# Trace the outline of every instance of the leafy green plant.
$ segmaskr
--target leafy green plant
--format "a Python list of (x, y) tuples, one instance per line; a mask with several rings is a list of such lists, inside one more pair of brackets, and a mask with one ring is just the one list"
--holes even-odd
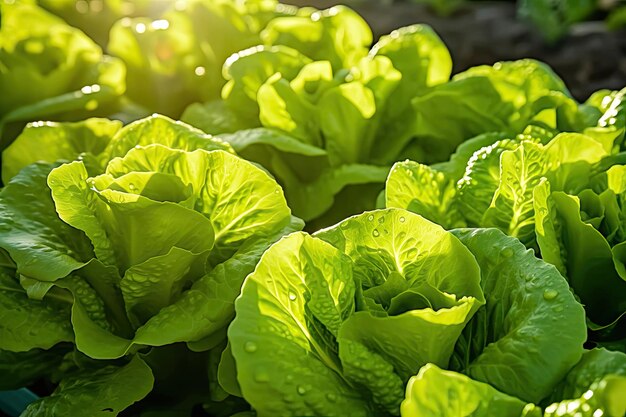
[[(451, 62), (448, 50), (429, 27), (418, 25), (401, 29), (383, 38), (368, 52), (365, 47), (371, 40), (371, 33), (363, 21), (349, 9), (336, 7), (307, 18), (313, 25), (337, 27), (336, 31), (347, 32), (347, 28), (355, 28), (349, 37), (335, 38), (331, 44), (323, 38), (315, 49), (301, 41), (309, 33), (307, 24), (294, 25), (304, 17), (282, 19), (295, 19), (290, 35), (278, 39), (281, 46), (259, 47), (244, 51), (229, 58), (224, 69), (228, 82), (223, 91), (224, 101), (189, 107), (183, 116), (184, 120), (210, 133), (222, 135), (242, 156), (260, 163), (270, 170), (284, 187), (289, 203), (297, 215), (319, 227), (331, 224), (348, 215), (371, 208), (392, 162), (404, 157), (413, 137), (412, 121), (415, 117), (411, 99), (434, 85), (447, 81), (451, 70)], [(316, 61), (315, 52), (332, 50), (324, 60)]]
[[(168, 417), (621, 417), (626, 414), (625, 91), (599, 91), (579, 105), (553, 70), (537, 61), (502, 62), (473, 68), (451, 78), (451, 54), (428, 26), (413, 25), (384, 36), (371, 49), (372, 31), (354, 11), (340, 5), (326, 10), (279, 5), (275, 0), (177, 2), (163, 14), (123, 19), (113, 26), (110, 48), (127, 62), (113, 60), (120, 72), (103, 71), (108, 61), (87, 37), (25, 0), (1, 2), (0, 81), (33, 78), (21, 96), (17, 89), (0, 98), (9, 116), (5, 125), (16, 129), (32, 117), (74, 121), (32, 121), (14, 141), (4, 132), (0, 191), (0, 390), (29, 386), (42, 395), (23, 412), (22, 417), (88, 416)], [(124, 84), (114, 84), (115, 94), (89, 96), (106, 90), (91, 85), (71, 100), (55, 89), (79, 88), (88, 76), (124, 82), (124, 65), (129, 67), (127, 96), (117, 103)], [(98, 112), (119, 111), (117, 119), (82, 118), (92, 113), (73, 106), (88, 96), (97, 100)], [(153, 108), (177, 116), (191, 101), (203, 101), (185, 109), (184, 118), (203, 130), (157, 115), (128, 123)], [(122, 1), (105, 1), (100, 17), (105, 27)], [(70, 21), (73, 12), (58, 2), (58, 12)]]
[[(583, 312), (557, 270), (529, 254), (519, 242), (495, 230), (459, 230), (452, 234), (421, 217), (401, 209), (386, 209), (355, 216), (313, 235), (294, 233), (275, 244), (265, 253), (254, 273), (249, 276), (236, 303), (236, 316), (228, 331), (230, 348), (222, 359), (221, 383), (249, 401), (259, 416), (277, 415), (374, 416), (399, 415), (405, 383), (423, 366), (451, 367), (512, 396), (536, 402), (547, 396), (582, 354), (582, 343), (586, 337)], [(402, 404), (402, 416), (414, 415), (410, 405)], [(238, 373), (227, 372), (233, 359)], [(555, 326), (568, 330), (555, 333)], [(534, 377), (532, 386), (525, 382)]]
[(17, 135), (26, 122), (40, 120), (79, 120), (90, 115), (106, 115), (114, 109), (118, 98), (125, 90), (125, 68), (120, 60), (103, 55), (101, 48), (80, 31), (67, 25), (60, 19), (31, 4), (3, 0), (0, 4), (0, 98), (0, 150), (5, 148)]
[(36, 0), (37, 4), (52, 13), (60, 17), (70, 25), (80, 29), (103, 48), (107, 45), (110, 31), (115, 22), (125, 17), (133, 16), (156, 17), (170, 7), (169, 2), (154, 2), (147, 0)]
[[(280, 188), (265, 172), (232, 154), (229, 146), (185, 125), (160, 116), (142, 120), (122, 128), (115, 121), (91, 120), (78, 124), (38, 124), (30, 126), (6, 152), (54, 139), (59, 148), (38, 147), (39, 155), (28, 155), (38, 163), (22, 160), (3, 166), (6, 186), (0, 193), (0, 245), (4, 259), (1, 278), (2, 316), (0, 355), (28, 359), (27, 352), (66, 346), (58, 355), (71, 354), (73, 348), (90, 359), (78, 373), (59, 371), (61, 383), (56, 393), (31, 407), (26, 415), (55, 415), (60, 406), (72, 415), (96, 398), (101, 389), (111, 393), (100, 400), (109, 404), (114, 397), (121, 401), (112, 407), (117, 413), (151, 391), (151, 372), (144, 362), (157, 369), (166, 356), (151, 364), (152, 353), (143, 359), (131, 355), (148, 346), (158, 347), (185, 342), (202, 351), (220, 343), (234, 312), (233, 304), (243, 281), (267, 246), (284, 234), (302, 227), (298, 219), (292, 218)], [(126, 385), (133, 386), (128, 398), (120, 395)], [(33, 369), (32, 377), (39, 375), (41, 370)], [(58, 157), (72, 162), (54, 162)], [(3, 377), (2, 385), (12, 384)], [(110, 362), (121, 357), (124, 362)]]
[(128, 68), (127, 81), (128, 88), (127, 96), (136, 103), (145, 108), (147, 113), (156, 112), (178, 118), (186, 106), (195, 102), (202, 102), (219, 98), (220, 91), (225, 82), (221, 69), (224, 62), (230, 55), (238, 51), (261, 43), (259, 33), (272, 17), (295, 12), (296, 8), (278, 7), (276, 1), (240, 1), (213, 0), (209, 1), (188, 1), (170, 6), (159, 18), (141, 17), (119, 19), (112, 27), (107, 48), (111, 54), (122, 59)]
[[(544, 260), (555, 265), (566, 278), (587, 309), (590, 329), (595, 332), (593, 339), (598, 342), (626, 338), (622, 321), (626, 310), (626, 284), (621, 251), (622, 233), (621, 196), (622, 192), (621, 165), (610, 167), (621, 159), (616, 154), (622, 145), (624, 126), (621, 92), (600, 93), (583, 106), (570, 105), (566, 100), (560, 108), (544, 110), (530, 119), (523, 117), (519, 122), (532, 124), (519, 135), (503, 132), (489, 132), (490, 126), (481, 134), (462, 144), (448, 162), (429, 166), (408, 161), (396, 164), (387, 179), (386, 206), (407, 208), (449, 228), (467, 225), (473, 227), (495, 227), (519, 239), (529, 247), (536, 249)], [(563, 96), (551, 94), (548, 98), (563, 100)], [(544, 97), (530, 104), (533, 108)]]

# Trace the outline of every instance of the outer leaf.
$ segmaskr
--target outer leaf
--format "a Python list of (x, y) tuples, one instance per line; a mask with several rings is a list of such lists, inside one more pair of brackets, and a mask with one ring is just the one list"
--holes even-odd
[(56, 165), (44, 164), (33, 164), (21, 171), (0, 193), (0, 246), (8, 252), (17, 266), (18, 273), (43, 281), (55, 281), (84, 266), (87, 261), (93, 257), (91, 245), (83, 233), (71, 227), (58, 218), (46, 181), (47, 175)]
[(406, 399), (402, 402), (401, 417), (446, 417), (450, 416), (463, 417), (489, 417), (493, 416), (506, 417), (541, 416), (540, 409), (517, 398), (501, 393), (489, 384), (475, 381), (464, 375), (449, 371), (442, 370), (433, 364), (428, 364), (420, 369), (420, 372), (409, 381), (406, 391)]
[(556, 255), (554, 247), (560, 247), (561, 263), (571, 287), (585, 305), (588, 317), (597, 324), (604, 326), (613, 323), (626, 309), (626, 283), (619, 276), (615, 269), (612, 252), (609, 244), (603, 236), (593, 226), (582, 221), (580, 202), (578, 198), (561, 192), (553, 192), (548, 199), (547, 207), (549, 211), (545, 213), (558, 228), (554, 228), (554, 234), (547, 231), (543, 239), (539, 241), (541, 250)]
[(121, 127), (121, 122), (104, 119), (89, 119), (82, 122), (72, 123), (36, 122), (27, 126), (19, 137), (3, 152), (2, 179), (6, 185), (22, 168), (36, 162), (46, 162), (51, 163), (61, 160), (75, 160), (81, 154), (86, 152), (95, 155), (100, 154), (108, 144), (111, 138)]
[[(303, 234), (293, 234), (276, 244), (265, 253), (255, 272), (249, 276), (236, 303), (237, 314), (228, 331), (231, 348), (237, 364), (238, 380), (245, 398), (252, 404), (260, 417), (278, 415), (373, 416), (366, 402), (351, 387), (342, 376), (336, 350), (331, 340), (323, 337), (326, 332), (336, 333), (341, 323), (353, 310), (354, 287), (348, 259), (330, 245)], [(277, 362), (273, 359), (277, 354), (290, 360)]]
[(43, 301), (29, 299), (25, 291), (19, 284), (17, 280), (3, 270), (0, 274), (0, 324), (0, 349), (16, 352), (24, 352), (37, 348), (48, 349), (58, 343), (73, 341), (73, 335), (69, 319), (69, 305), (62, 300), (56, 300), (51, 296)]
[(556, 388), (548, 400), (556, 402), (565, 399), (571, 399), (580, 397), (584, 395), (592, 384), (600, 380), (608, 375), (615, 375), (626, 377), (626, 354), (619, 352), (610, 351), (605, 349), (594, 349), (585, 352), (581, 360), (572, 368), (564, 379)]
[(64, 379), (55, 392), (50, 396), (37, 401), (29, 406), (22, 416), (27, 417), (57, 417), (75, 415), (87, 415), (95, 417), (116, 416), (123, 410), (143, 398), (153, 389), (153, 377), (150, 368), (138, 357), (134, 357), (127, 365), (120, 367), (110, 365), (96, 371)]
[(586, 330), (583, 307), (574, 299), (565, 280), (554, 267), (538, 259), (518, 241), (496, 230), (458, 229), (453, 232), (472, 252), (480, 265), (482, 278), (481, 285), (486, 295), (486, 304), (469, 323), (458, 343), (453, 369), (462, 370), (473, 379), (490, 384), (504, 393), (516, 396), (523, 400), (536, 403), (548, 395), (565, 374), (582, 357), (582, 343), (586, 340)]

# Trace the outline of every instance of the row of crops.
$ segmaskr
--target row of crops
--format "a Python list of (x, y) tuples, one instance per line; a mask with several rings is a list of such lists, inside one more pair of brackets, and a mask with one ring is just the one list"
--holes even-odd
[(194, 0), (167, 2), (0, 0), (0, 121), (3, 187), (0, 193), (0, 391), (28, 387), (40, 397), (23, 412), (21, 417), (188, 417), (392, 417), (515, 417), (522, 416), (623, 417), (626, 411), (626, 91), (599, 90), (583, 103), (575, 101), (558, 75), (539, 61), (523, 60), (476, 67), (452, 76), (452, 59), (443, 41), (427, 25), (406, 26), (376, 40), (362, 17), (343, 5), (324, 10), (283, 5), (273, 0)]

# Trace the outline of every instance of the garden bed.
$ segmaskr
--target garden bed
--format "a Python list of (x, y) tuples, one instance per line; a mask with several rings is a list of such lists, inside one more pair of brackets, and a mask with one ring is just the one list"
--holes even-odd
[[(624, 417), (626, 384), (626, 95), (622, 39), (595, 23), (580, 24), (559, 44), (548, 48), (534, 31), (516, 19), (511, 5), (477, 3), (446, 19), (406, 3), (354, 3), (375, 29), (349, 7), (299, 8), (268, 0), (178, 0), (165, 11), (154, 12), (148, 0), (78, 1), (43, 0), (50, 12), (26, 0), (0, 0), (0, 149), (2, 153), (0, 203), (0, 417), (180, 417)], [(115, 9), (123, 1), (146, 9)]]

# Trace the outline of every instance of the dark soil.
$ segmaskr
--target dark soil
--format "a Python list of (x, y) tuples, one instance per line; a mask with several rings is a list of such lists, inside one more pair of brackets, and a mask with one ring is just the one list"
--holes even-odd
[[(473, 66), (523, 58), (534, 58), (547, 63), (562, 77), (572, 93), (578, 100), (585, 101), (592, 92), (603, 88), (617, 90), (626, 86), (626, 30), (616, 31), (607, 31), (603, 23), (598, 21), (585, 22), (573, 26), (569, 35), (554, 46), (546, 45), (536, 30), (516, 17), (514, 3), (490, 2), (471, 2), (449, 17), (438, 16), (425, 6), (402, 2), (390, 4), (380, 1), (361, 1), (352, 5), (368, 22), (373, 30), (376, 38), (397, 28), (415, 23), (426, 23), (433, 27), (449, 48), (454, 62), (454, 74)], [(341, 0), (285, 0), (289, 3), (326, 8), (335, 4)]]

